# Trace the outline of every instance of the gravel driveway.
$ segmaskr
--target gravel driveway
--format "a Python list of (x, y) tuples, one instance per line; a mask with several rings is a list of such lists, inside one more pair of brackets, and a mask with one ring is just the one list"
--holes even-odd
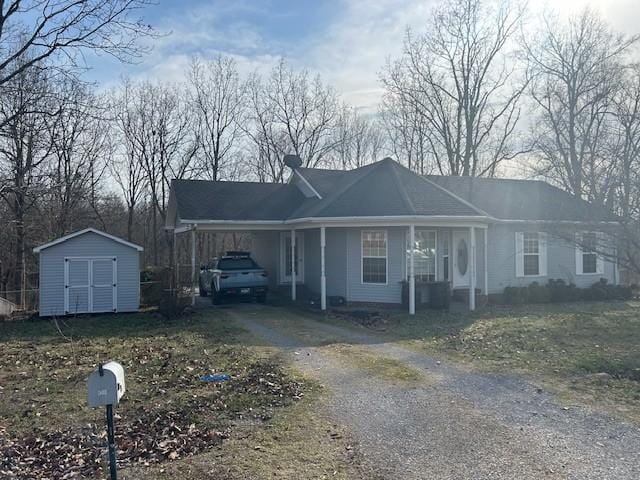
[[(332, 415), (347, 426), (358, 441), (368, 467), (385, 479), (634, 479), (640, 478), (640, 431), (635, 427), (577, 408), (560, 406), (550, 394), (515, 376), (471, 373), (446, 362), (382, 341), (373, 334), (338, 327), (299, 316), (294, 322), (304, 328), (305, 335), (296, 334), (281, 321), (284, 312), (278, 308), (246, 306), (229, 311), (238, 323), (269, 343), (289, 352), (296, 367), (328, 386), (331, 393), (329, 407)], [(328, 353), (309, 340), (315, 335), (341, 342), (356, 344), (377, 355), (395, 359), (424, 373), (425, 380), (409, 384), (387, 380), (358, 369)]]

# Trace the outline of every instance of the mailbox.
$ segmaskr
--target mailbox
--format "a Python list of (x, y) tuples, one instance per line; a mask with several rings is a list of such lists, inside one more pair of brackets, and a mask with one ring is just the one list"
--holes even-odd
[(123, 367), (118, 362), (110, 361), (91, 373), (88, 383), (88, 403), (90, 407), (96, 407), (110, 405), (117, 405), (125, 391), (125, 383)]

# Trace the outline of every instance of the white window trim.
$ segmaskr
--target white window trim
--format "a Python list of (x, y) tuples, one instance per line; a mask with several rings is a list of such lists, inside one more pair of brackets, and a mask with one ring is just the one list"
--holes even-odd
[[(602, 232), (581, 231), (576, 233), (575, 262), (576, 275), (585, 276), (601, 276), (605, 275), (605, 271), (604, 258), (596, 252), (586, 252), (582, 250), (581, 245), (584, 235), (592, 233), (596, 235), (596, 240), (598, 243), (602, 243)], [(583, 255), (588, 253), (592, 253), (596, 255), (596, 272), (584, 272)]]
[[(388, 233), (386, 229), (366, 229), (361, 231), (360, 254), (361, 264), (360, 279), (362, 285), (388, 285), (389, 280), (388, 239)], [(385, 245), (385, 282), (364, 282), (364, 258), (382, 258), (383, 257), (377, 257), (367, 256), (365, 257), (364, 252), (364, 236), (365, 232), (380, 232), (384, 233)]]
[[(515, 246), (516, 278), (544, 278), (548, 276), (547, 266), (548, 266), (547, 244), (548, 244), (546, 232), (532, 231), (515, 232)], [(536, 233), (538, 236), (538, 274), (525, 274), (524, 269), (524, 259), (525, 255), (524, 250), (524, 233)], [(529, 256), (534, 254), (525, 254)]]
[[(425, 232), (433, 232), (435, 240), (435, 250), (434, 273), (434, 281), (438, 281), (439, 279), (438, 275), (439, 271), (438, 260), (438, 245), (439, 238), (437, 229), (429, 228), (422, 228), (416, 227), (415, 230), (416, 238), (418, 231)], [(406, 248), (409, 240), (409, 234), (406, 230), (405, 232), (404, 265), (405, 267), (404, 278), (408, 279), (409, 275), (408, 266), (408, 261)], [(414, 267), (414, 275), (415, 273), (415, 265)]]
[[(447, 254), (442, 253), (441, 255), (443, 268), (442, 276), (439, 280), (445, 281), (444, 275), (445, 271), (444, 266), (444, 259), (446, 258), (448, 259), (447, 266), (447, 277), (446, 281), (451, 281), (451, 254), (450, 256), (451, 248), (451, 239), (452, 235), (449, 229), (446, 236), (447, 240)], [(438, 242), (439, 238), (436, 236), (436, 259), (438, 259), (439, 244)], [(442, 235), (443, 239), (446, 235)], [(444, 245), (444, 241), (441, 243)], [(443, 230), (443, 234), (445, 233)], [(438, 261), (435, 263), (439, 263)]]

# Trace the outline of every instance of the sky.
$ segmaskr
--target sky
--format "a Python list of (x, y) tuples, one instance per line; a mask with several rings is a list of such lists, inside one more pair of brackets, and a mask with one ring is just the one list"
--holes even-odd
[[(106, 57), (90, 58), (88, 78), (105, 87), (116, 84), (123, 75), (154, 80), (179, 81), (183, 79), (191, 57), (196, 55), (206, 60), (220, 54), (229, 55), (235, 58), (241, 73), (266, 72), (283, 56), (293, 67), (306, 69), (318, 74), (341, 94), (345, 101), (365, 111), (375, 111), (382, 94), (379, 75), (387, 59), (399, 56), (407, 27), (418, 33), (424, 30), (425, 22), (436, 0), (163, 0), (159, 0), (157, 5), (150, 6), (141, 13), (145, 20), (163, 35), (150, 41), (153, 50), (136, 65), (122, 64)], [(561, 15), (566, 15), (589, 6), (599, 11), (615, 29), (628, 34), (640, 32), (640, 0), (559, 0), (550, 4)], [(536, 16), (546, 4), (546, 0), (530, 0), (531, 21), (535, 22)]]

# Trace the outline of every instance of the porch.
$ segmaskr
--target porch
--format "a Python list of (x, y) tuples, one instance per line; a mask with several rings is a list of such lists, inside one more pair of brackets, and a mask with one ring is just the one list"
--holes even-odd
[(486, 295), (488, 287), (486, 224), (453, 222), (416, 221), (411, 223), (371, 221), (359, 223), (339, 224), (330, 222), (284, 225), (282, 221), (275, 225), (266, 224), (226, 225), (212, 222), (183, 225), (174, 230), (174, 235), (191, 235), (191, 297), (195, 305), (200, 264), (208, 262), (210, 258), (198, 258), (196, 247), (196, 234), (200, 231), (243, 234), (250, 238), (250, 251), (255, 260), (269, 272), (270, 290), (286, 290), (289, 297), (296, 301), (304, 289), (319, 299), (320, 308), (326, 311), (329, 297), (342, 297), (349, 303), (380, 303), (400, 306), (402, 302), (402, 282), (407, 283), (409, 292), (408, 311), (414, 315), (419, 302), (416, 292), (420, 282), (442, 281), (450, 282), (453, 294), (459, 298), (463, 294), (470, 310), (475, 310), (477, 303), (476, 294)]

